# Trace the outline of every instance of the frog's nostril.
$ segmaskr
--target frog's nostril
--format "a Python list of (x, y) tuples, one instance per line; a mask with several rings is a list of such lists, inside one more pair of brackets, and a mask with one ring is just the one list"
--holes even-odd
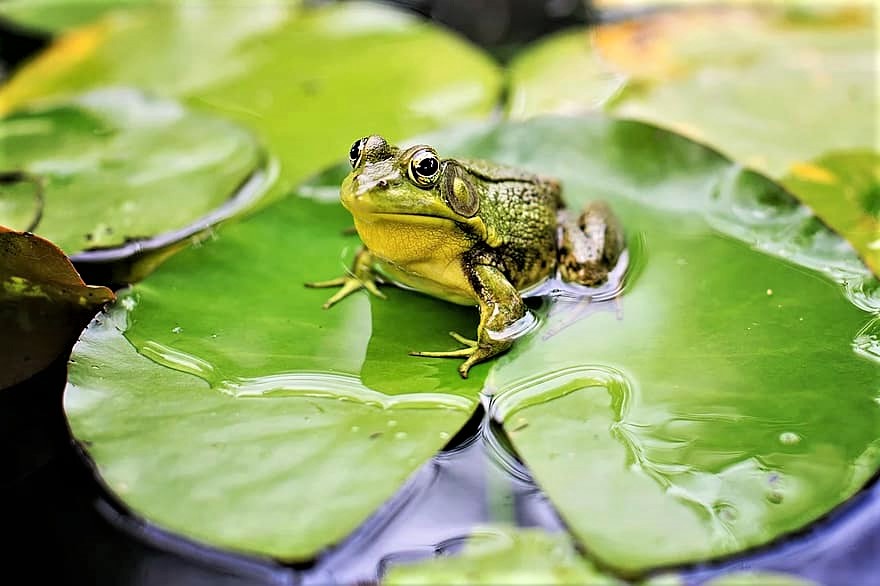
[(380, 188), (387, 188), (388, 184), (386, 180), (380, 180), (377, 182), (377, 186)]

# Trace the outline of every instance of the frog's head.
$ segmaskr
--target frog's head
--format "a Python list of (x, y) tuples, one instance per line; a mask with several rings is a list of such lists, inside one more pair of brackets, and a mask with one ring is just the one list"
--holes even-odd
[(341, 198), (343, 205), (358, 219), (367, 220), (372, 216), (395, 216), (400, 221), (423, 222), (445, 220), (468, 225), (478, 233), (485, 233), (485, 227), (479, 215), (481, 186), (460, 164), (450, 159), (442, 160), (431, 146), (419, 145), (402, 150), (388, 143), (384, 138), (374, 135), (357, 140), (351, 147), (349, 155), (352, 170), (342, 183)]

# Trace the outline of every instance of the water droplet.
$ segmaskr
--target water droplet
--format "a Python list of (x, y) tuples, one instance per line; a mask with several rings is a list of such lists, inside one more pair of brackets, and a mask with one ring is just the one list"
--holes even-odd
[(769, 288), (766, 290), (766, 294), (769, 296), (772, 296), (773, 294), (773, 290)]
[(182, 332), (182, 328), (180, 326), (176, 326), (171, 330), (173, 334), (178, 334)]
[(407, 438), (408, 433), (401, 431), (394, 434), (395, 439), (401, 440)]
[(445, 440), (449, 439), (450, 435), (448, 432), (442, 431), (439, 434), (440, 438), (444, 440)]
[(397, 426), (397, 421), (392, 419), (387, 422), (387, 426), (389, 427), (393, 427)]
[(784, 499), (783, 495), (780, 491), (776, 490), (772, 490), (768, 492), (766, 497), (769, 502), (773, 504), (778, 504), (782, 503)]
[(359, 431), (360, 429), (360, 427), (355, 425), (351, 427), (351, 432), (355, 433)]
[(794, 445), (800, 442), (801, 438), (797, 433), (791, 432), (784, 432), (779, 435), (779, 440), (782, 444), (787, 445)]

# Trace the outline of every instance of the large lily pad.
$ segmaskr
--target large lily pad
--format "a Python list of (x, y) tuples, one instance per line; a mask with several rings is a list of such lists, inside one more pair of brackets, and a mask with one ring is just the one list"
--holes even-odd
[(557, 301), (544, 307), (541, 329), (496, 362), (486, 384), (497, 396), (494, 413), (508, 429), (513, 444), (585, 548), (607, 564), (627, 573), (739, 551), (768, 541), (814, 520), (857, 491), (876, 470), (880, 459), (880, 407), (876, 398), (880, 374), (876, 345), (877, 285), (849, 246), (825, 228), (779, 186), (728, 161), (700, 145), (641, 123), (570, 119), (537, 121), (504, 127), (445, 145), (447, 151), (504, 160), (561, 177), (569, 200), (576, 206), (593, 197), (610, 199), (629, 232), (631, 275), (620, 298), (607, 301)]
[[(124, 293), (111, 315), (94, 322), (74, 351), (65, 405), (74, 435), (83, 443), (107, 486), (134, 511), (162, 527), (211, 545), (289, 560), (305, 560), (344, 538), (397, 490), (416, 469), (443, 447), (475, 410), (481, 377), (463, 383), (452, 364), (413, 359), (407, 350), (448, 345), (447, 327), (468, 329), (475, 312), (401, 291), (389, 291), (389, 299), (371, 306), (366, 296), (356, 296), (326, 312), (320, 307), (328, 292), (304, 288), (303, 282), (339, 275), (358, 244), (355, 238), (342, 234), (352, 220), (335, 201), (329, 203), (293, 196), (239, 224), (224, 227), (217, 239), (177, 254), (141, 284)], [(329, 185), (339, 185), (339, 172), (326, 176)], [(399, 325), (403, 319), (411, 326), (402, 331)]]
[[(159, 247), (192, 234), (252, 203), (259, 190), (243, 190), (243, 186), (260, 172), (262, 154), (254, 137), (241, 127), (215, 117), (190, 111), (171, 101), (147, 97), (134, 90), (117, 88), (92, 92), (67, 101), (24, 109), (0, 119), (0, 149), (4, 154), (2, 162), (4, 172), (24, 175), (14, 189), (8, 184), (0, 205), (0, 223), (31, 230), (54, 242), (75, 259), (120, 257), (147, 248)], [(100, 253), (82, 253), (91, 249), (101, 249)]]
[[(237, 120), (258, 134), (281, 166), (274, 195), (283, 195), (299, 180), (338, 159), (361, 134), (377, 132), (394, 138), (432, 129), (449, 120), (485, 116), (496, 107), (501, 85), (500, 72), (490, 59), (455, 37), (411, 15), (373, 3), (349, 2), (308, 9), (286, 0), (255, 2), (160, 2), (137, 10), (117, 11), (92, 25), (72, 31), (23, 69), (0, 90), (0, 113), (36, 98), (63, 95), (107, 85), (135, 86), (163, 95), (184, 99), (191, 106)], [(437, 66), (439, 56), (454, 67)]]
[(547, 302), (539, 312), (543, 326), (504, 357), (476, 367), (470, 380), (460, 381), (452, 361), (409, 358), (407, 349), (455, 347), (445, 332), (474, 328), (476, 312), (392, 288), (386, 301), (357, 296), (326, 312), (318, 309), (327, 292), (301, 288), (303, 281), (339, 275), (357, 247), (357, 238), (340, 234), (351, 220), (337, 202), (338, 169), (250, 219), (221, 230), (218, 239), (179, 254), (123, 297), (110, 320), (92, 325), (76, 349), (65, 403), (71, 426), (111, 490), (136, 512), (165, 528), (218, 546), (299, 560), (342, 538), (383, 501), (467, 419), (487, 371), (486, 391), (498, 394), (492, 412), (507, 426), (513, 443), (586, 551), (626, 573), (740, 551), (804, 526), (853, 494), (878, 469), (880, 425), (877, 313), (876, 283), (851, 249), (778, 186), (695, 143), (645, 124), (592, 118), (544, 120), (450, 132), (429, 139), (445, 154), (491, 158), (559, 176), (574, 207), (591, 198), (607, 198), (622, 218), (630, 241), (629, 275), (620, 299)]

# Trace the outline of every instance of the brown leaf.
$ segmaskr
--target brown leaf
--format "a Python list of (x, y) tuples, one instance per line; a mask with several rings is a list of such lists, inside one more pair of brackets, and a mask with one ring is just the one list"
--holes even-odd
[(51, 242), (29, 233), (15, 232), (0, 225), (0, 389), (16, 384), (32, 376), (47, 366), (62, 353), (68, 351), (84, 327), (103, 305), (115, 299), (114, 293), (105, 287), (87, 286), (64, 253)]

